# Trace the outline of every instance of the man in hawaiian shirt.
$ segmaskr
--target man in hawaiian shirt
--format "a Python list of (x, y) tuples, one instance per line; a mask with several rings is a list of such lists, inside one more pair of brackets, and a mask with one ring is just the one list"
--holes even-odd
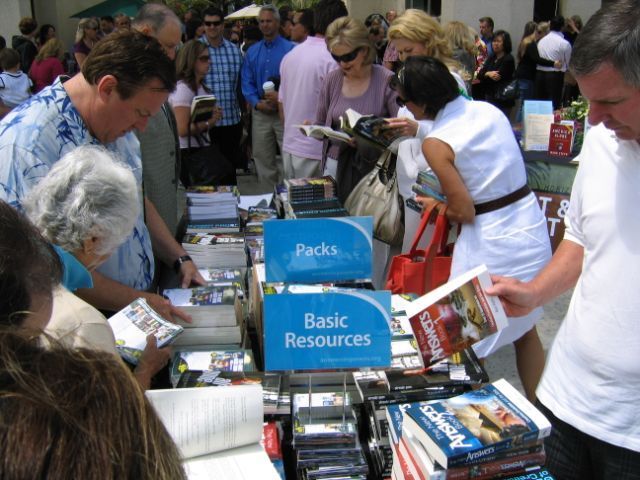
[[(20, 210), (23, 198), (64, 154), (81, 144), (100, 144), (118, 155), (132, 170), (138, 181), (142, 186), (142, 169), (139, 143), (132, 130), (144, 130), (150, 117), (158, 112), (176, 83), (175, 67), (157, 40), (136, 32), (121, 32), (109, 36), (97, 44), (88, 57), (81, 72), (72, 78), (59, 77), (54, 83), (14, 110), (0, 122), (0, 198)], [(118, 310), (142, 295), (164, 315), (171, 319), (170, 314), (184, 315), (159, 296), (145, 291), (150, 287), (154, 270), (151, 241), (164, 261), (174, 263), (180, 271), (183, 287), (194, 281), (202, 283), (196, 267), (179, 244), (174, 240), (153, 205), (141, 193), (140, 197), (145, 204), (129, 239), (93, 275), (93, 288), (77, 289), (76, 294), (99, 309)]]

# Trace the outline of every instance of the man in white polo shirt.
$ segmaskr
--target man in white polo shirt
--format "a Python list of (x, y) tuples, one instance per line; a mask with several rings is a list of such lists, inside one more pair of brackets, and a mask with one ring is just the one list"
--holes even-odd
[(554, 110), (561, 108), (562, 95), (564, 83), (564, 75), (567, 70), (571, 56), (571, 45), (564, 37), (561, 31), (564, 25), (564, 18), (561, 16), (556, 16), (550, 20), (550, 32), (538, 42), (538, 49), (540, 57), (561, 63), (560, 68), (537, 65), (536, 81), (535, 84), (536, 98), (546, 100), (552, 100)]

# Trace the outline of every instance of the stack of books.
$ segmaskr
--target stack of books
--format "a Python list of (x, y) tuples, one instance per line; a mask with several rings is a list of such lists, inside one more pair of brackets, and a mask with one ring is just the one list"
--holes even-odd
[(186, 193), (187, 203), (187, 233), (217, 233), (240, 232), (240, 220), (238, 208), (239, 194), (236, 186), (226, 186), (198, 186), (188, 188)]
[(393, 479), (428, 478), (434, 479), (501, 478), (521, 474), (540, 469), (545, 460), (543, 440), (550, 432), (551, 426), (547, 419), (511, 385), (502, 379), (482, 388), (445, 400), (412, 403), (388, 407), (387, 414), (392, 439), (393, 457)]
[(252, 265), (259, 263), (264, 263), (264, 230), (263, 225), (264, 221), (278, 218), (277, 211), (275, 208), (265, 207), (249, 207), (247, 221), (245, 229), (246, 252)]
[(444, 195), (439, 181), (435, 174), (430, 170), (424, 170), (419, 172), (415, 184), (412, 185), (412, 191), (419, 196), (425, 196), (434, 198), (439, 201), (446, 201), (446, 197)]
[(185, 250), (192, 258), (196, 265), (202, 268), (207, 268), (222, 265), (226, 267), (246, 267), (245, 237), (243, 233), (238, 232), (220, 233), (201, 232), (197, 233), (186, 233), (182, 240), (182, 245)]
[(180, 321), (180, 325), (184, 328), (184, 332), (174, 344), (181, 347), (190, 346), (212, 345), (240, 347), (243, 343), (244, 333), (244, 325), (242, 313), (242, 306), (235, 286), (206, 286), (183, 289), (165, 289), (163, 295), (175, 306), (180, 308), (192, 317), (192, 322), (188, 323)]
[(348, 212), (344, 208), (336, 195), (337, 188), (334, 178), (329, 176), (309, 178), (288, 179), (283, 186), (276, 188), (285, 218), (308, 218), (348, 216)]
[(293, 444), (296, 454), (298, 478), (315, 479), (345, 478), (366, 480), (369, 469), (358, 440), (357, 422), (350, 397), (346, 392), (333, 392), (325, 393), (293, 393), (292, 403), (293, 429)]

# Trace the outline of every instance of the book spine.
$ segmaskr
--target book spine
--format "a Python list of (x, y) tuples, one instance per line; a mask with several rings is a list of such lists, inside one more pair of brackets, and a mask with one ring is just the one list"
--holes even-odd
[(451, 469), (461, 467), (462, 468), (484, 463), (505, 461), (516, 457), (532, 455), (544, 454), (544, 448), (542, 444), (538, 443), (533, 445), (501, 451), (479, 457), (472, 454), (466, 454), (462, 456), (451, 458), (448, 463), (448, 468)]

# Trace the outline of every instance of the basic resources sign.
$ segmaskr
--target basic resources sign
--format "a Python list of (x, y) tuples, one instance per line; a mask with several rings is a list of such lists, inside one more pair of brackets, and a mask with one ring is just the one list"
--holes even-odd
[(386, 367), (390, 366), (390, 317), (391, 299), (389, 291), (345, 290), (341, 292), (297, 294), (265, 294), (264, 306), (265, 367), (266, 371), (333, 369), (341, 368)]
[(264, 222), (266, 282), (316, 283), (330, 281), (369, 279), (372, 275), (372, 217), (339, 217), (335, 218), (285, 220), (270, 220)]

